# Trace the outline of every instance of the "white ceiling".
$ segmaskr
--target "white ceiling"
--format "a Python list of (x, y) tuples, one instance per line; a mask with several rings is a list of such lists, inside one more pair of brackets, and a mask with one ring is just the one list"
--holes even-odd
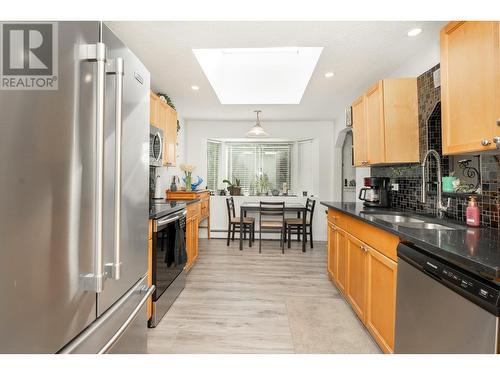
[[(445, 22), (430, 21), (380, 22), (371, 21), (357, 22), (340, 21), (322, 22), (298, 22), (293, 21), (275, 22), (170, 22), (121, 22), (106, 22), (115, 32), (139, 57), (151, 72), (151, 83), (153, 90), (167, 93), (173, 100), (180, 116), (185, 119), (238, 120), (250, 120), (254, 118), (254, 109), (261, 109), (263, 122), (267, 120), (333, 120), (345, 105), (346, 97), (357, 95), (377, 80), (383, 78), (431, 44), (435, 44), (439, 37), (439, 31)], [(191, 49), (200, 48), (256, 48), (285, 46), (312, 47), (324, 47), (321, 55), (300, 103), (296, 105), (221, 105)], [(423, 33), (414, 38), (407, 37), (407, 31), (416, 26), (423, 27)], [(328, 80), (323, 74), (332, 70), (336, 75)], [(199, 85), (199, 91), (192, 91), (191, 85)]]

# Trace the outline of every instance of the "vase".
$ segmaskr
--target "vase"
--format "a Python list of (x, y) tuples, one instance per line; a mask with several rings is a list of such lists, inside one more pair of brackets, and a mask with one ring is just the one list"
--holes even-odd
[(190, 192), (191, 191), (192, 191), (191, 177), (191, 173), (186, 173), (185, 180), (186, 191)]

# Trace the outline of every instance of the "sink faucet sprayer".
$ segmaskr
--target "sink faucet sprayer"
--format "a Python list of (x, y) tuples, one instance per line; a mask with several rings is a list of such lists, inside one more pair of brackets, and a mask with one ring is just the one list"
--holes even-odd
[(439, 218), (443, 218), (445, 213), (449, 207), (450, 203), (450, 198), (448, 198), (447, 203), (443, 205), (442, 198), (442, 187), (441, 183), (442, 179), (441, 162), (439, 153), (437, 151), (430, 149), (432, 150), (428, 150), (423, 159), (422, 165), (422, 192), (421, 199), (422, 203), (426, 203), (427, 188), (426, 187), (426, 167), (428, 158), (432, 155), (435, 158), (437, 166), (437, 197), (436, 201), (437, 215)]

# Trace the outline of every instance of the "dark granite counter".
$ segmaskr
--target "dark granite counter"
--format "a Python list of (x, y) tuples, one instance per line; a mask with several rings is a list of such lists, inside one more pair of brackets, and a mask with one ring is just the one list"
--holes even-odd
[[(402, 241), (413, 244), (434, 255), (481, 277), (500, 283), (500, 233), (497, 229), (467, 227), (464, 223), (450, 220), (440, 220), (430, 216), (417, 215), (410, 212), (398, 212), (390, 209), (372, 208), (364, 207), (362, 203), (321, 202), (324, 206), (335, 209), (394, 234), (400, 237)], [(419, 229), (400, 226), (396, 223), (390, 223), (371, 216), (376, 213), (396, 213), (450, 226), (457, 228), (454, 230), (432, 229)]]

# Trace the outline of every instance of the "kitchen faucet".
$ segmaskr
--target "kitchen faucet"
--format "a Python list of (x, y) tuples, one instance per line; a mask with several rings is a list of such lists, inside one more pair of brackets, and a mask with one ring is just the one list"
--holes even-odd
[(427, 184), (426, 179), (426, 167), (429, 156), (433, 156), (435, 158), (437, 166), (437, 197), (436, 201), (437, 215), (439, 218), (443, 218), (445, 213), (449, 207), (450, 203), (450, 197), (445, 205), (442, 201), (442, 187), (441, 183), (442, 179), (441, 162), (439, 153), (435, 150), (431, 149), (432, 150), (428, 150), (423, 159), (422, 166), (422, 192), (421, 199), (422, 203), (426, 203), (427, 188), (426, 187)]

